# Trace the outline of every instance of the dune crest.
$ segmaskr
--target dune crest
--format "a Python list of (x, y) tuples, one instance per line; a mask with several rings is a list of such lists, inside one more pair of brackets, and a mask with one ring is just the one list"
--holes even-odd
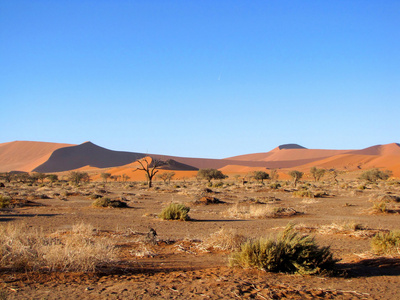
[(15, 141), (11, 142), (5, 143), (0, 144), (0, 172), (17, 171), (22, 171), (29, 172), (31, 171), (48, 160), (51, 154), (56, 150), (64, 147), (75, 146), (71, 144), (55, 143), (29, 141)]
[(296, 144), (287, 144), (281, 145), (268, 152), (241, 155), (224, 159), (211, 159), (169, 156), (110, 150), (96, 145), (91, 142), (86, 142), (79, 145), (22, 141), (16, 141), (0, 144), (0, 172), (15, 171), (24, 171), (29, 172), (33, 171), (46, 173), (76, 170), (101, 171), (113, 168), (112, 172), (118, 174), (127, 170), (131, 172), (138, 159), (148, 156), (169, 162), (164, 166), (160, 168), (169, 171), (195, 172), (201, 168), (216, 168), (228, 173), (239, 173), (270, 169), (291, 169), (295, 168), (307, 172), (312, 165), (329, 169), (333, 168), (351, 171), (372, 168), (382, 168), (392, 170), (395, 176), (400, 176), (400, 144), (394, 143), (383, 145), (377, 145), (359, 150), (339, 150), (309, 149)]

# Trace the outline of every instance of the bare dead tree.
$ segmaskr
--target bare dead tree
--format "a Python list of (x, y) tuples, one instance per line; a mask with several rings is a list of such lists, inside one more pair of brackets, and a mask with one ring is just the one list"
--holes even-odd
[(164, 165), (166, 165), (166, 162), (154, 158), (148, 157), (147, 157), (137, 160), (141, 167), (139, 167), (135, 170), (133, 171), (141, 170), (145, 172), (148, 183), (148, 187), (151, 188), (152, 186), (152, 181), (154, 177), (158, 172), (158, 168), (159, 168)]

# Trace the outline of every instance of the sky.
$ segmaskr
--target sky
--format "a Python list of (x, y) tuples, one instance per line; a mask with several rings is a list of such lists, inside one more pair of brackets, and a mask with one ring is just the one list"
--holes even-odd
[(269, 151), (281, 144), (294, 143), (313, 149), (360, 149), (374, 145), (400, 142), (400, 1), (351, 0), (299, 1), (236, 1), (94, 0), (0, 0), (0, 99), (3, 125), (0, 131), (0, 143), (22, 140), (78, 144), (88, 141), (113, 150), (192, 157), (220, 158)]

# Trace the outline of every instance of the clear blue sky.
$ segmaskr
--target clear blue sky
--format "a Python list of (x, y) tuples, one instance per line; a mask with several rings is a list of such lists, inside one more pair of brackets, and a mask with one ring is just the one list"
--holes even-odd
[(61, 142), (79, 144), (89, 140), (108, 149), (182, 156), (222, 158), (236, 155), (268, 151), (283, 143), (298, 143), (308, 148), (331, 149), (359, 149), (378, 144), (400, 142), (400, 1), (303, 1), (202, 1), (54, 0), (0, 0), (0, 95), (3, 127), (0, 132), (0, 143), (18, 140)]

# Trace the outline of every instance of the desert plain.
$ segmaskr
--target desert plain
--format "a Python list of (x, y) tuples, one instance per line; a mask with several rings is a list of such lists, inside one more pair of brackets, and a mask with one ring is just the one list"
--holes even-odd
[[(279, 147), (267, 153), (252, 154), (221, 160), (184, 158), (116, 152), (88, 143), (76, 145), (29, 142), (0, 143), (0, 159), (2, 176), (0, 192), (5, 204), (0, 213), (2, 236), (2, 260), (0, 276), (1, 299), (274, 299), (398, 299), (400, 294), (400, 259), (399, 244), (387, 252), (374, 248), (373, 241), (377, 235), (384, 235), (399, 229), (400, 197), (400, 146), (396, 144), (380, 145), (360, 150), (313, 150), (294, 145)], [(333, 272), (306, 275), (269, 272), (259, 268), (232, 266), (232, 253), (238, 252), (245, 241), (261, 238), (275, 238), (284, 231), (289, 223), (299, 235), (311, 235), (321, 247), (328, 246), (337, 262)], [(149, 189), (144, 170), (139, 170), (137, 160), (148, 158), (169, 160), (169, 164), (159, 168)], [(179, 203), (190, 209), (188, 220), (163, 220), (159, 214), (171, 203)], [(199, 169), (214, 167), (229, 177), (223, 179), (206, 179), (198, 177)], [(362, 175), (371, 169), (389, 171), (387, 179), (366, 180)], [(100, 199), (123, 203), (123, 207), (99, 207), (94, 204)], [(274, 169), (278, 177), (261, 180), (254, 178), (255, 171), (262, 171), (272, 175)], [(74, 182), (70, 181), (72, 172), (86, 173), (89, 180)], [(309, 173), (312, 166), (325, 170), (323, 176), (317, 180)], [(47, 177), (21, 177), (21, 174), (56, 174), (58, 180), (51, 180)], [(297, 183), (289, 174), (294, 169), (304, 174)], [(19, 252), (26, 255), (22, 259), (10, 250), (20, 241)], [(172, 172), (174, 176), (165, 182), (159, 175)], [(36, 248), (31, 242), (41, 243), (41, 248)]]

